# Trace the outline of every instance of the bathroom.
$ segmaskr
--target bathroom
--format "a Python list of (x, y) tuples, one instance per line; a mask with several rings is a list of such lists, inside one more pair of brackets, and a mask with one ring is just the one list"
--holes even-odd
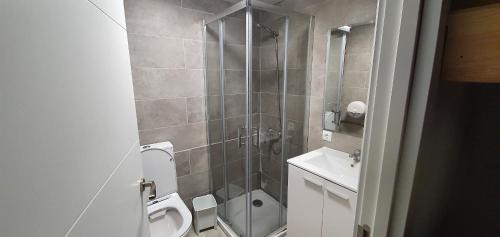
[[(466, 163), (479, 166), (473, 173), (476, 180), (485, 179), (479, 170), (486, 169), (468, 158), (448, 155), (459, 152), (461, 143), (478, 143), (465, 137), (483, 137), (488, 131), (478, 125), (480, 119), (494, 124), (496, 109), (482, 111), (485, 101), (498, 99), (498, 77), (487, 82), (446, 83), (432, 72), (444, 65), (445, 72), (458, 69), (447, 65), (449, 53), (440, 61), (441, 54), (455, 44), (443, 35), (453, 16), (484, 7), (498, 12), (498, 4), (491, 0), (473, 4), (458, 0), (421, 1), (353, 0), (71, 0), (49, 0), (33, 2), (11, 1), (0, 3), (1, 37), (0, 84), (0, 189), (0, 236), (187, 236), (258, 237), (291, 236), (439, 236), (439, 231), (450, 230), (454, 222), (444, 220), (418, 199), (428, 188), (437, 191), (436, 198), (421, 198), (445, 211), (443, 200), (466, 191), (459, 188), (450, 190), (444, 187), (465, 172)], [(454, 138), (446, 131), (435, 128), (441, 113), (457, 117), (472, 112), (479, 116), (446, 124), (458, 135)], [(431, 158), (439, 155), (459, 167), (433, 168)], [(447, 96), (452, 96), (472, 109), (454, 108)], [(468, 213), (481, 214), (472, 209), (457, 216), (457, 221), (466, 221)], [(441, 140), (454, 144), (445, 151), (436, 148)], [(484, 160), (493, 156), (484, 143)], [(426, 175), (444, 181), (436, 185)], [(474, 128), (461, 132), (461, 125)], [(498, 137), (489, 135), (484, 138), (493, 141)], [(483, 190), (495, 190), (484, 183)], [(456, 206), (464, 200), (452, 199)], [(488, 231), (490, 221), (481, 226)], [(437, 223), (445, 223), (444, 227), (436, 228)]]

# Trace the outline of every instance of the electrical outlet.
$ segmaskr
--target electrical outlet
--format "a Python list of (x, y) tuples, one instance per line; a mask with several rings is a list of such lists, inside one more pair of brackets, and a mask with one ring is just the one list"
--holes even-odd
[(326, 141), (330, 142), (332, 141), (332, 137), (333, 133), (331, 131), (323, 130), (322, 137), (323, 140)]

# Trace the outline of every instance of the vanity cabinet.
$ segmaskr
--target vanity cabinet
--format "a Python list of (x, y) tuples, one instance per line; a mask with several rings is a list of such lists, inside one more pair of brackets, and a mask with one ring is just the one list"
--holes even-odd
[(287, 227), (287, 237), (351, 237), (354, 235), (355, 221), (355, 210), (357, 197), (357, 193), (354, 192), (321, 177), (304, 170), (293, 165), (289, 165), (288, 200)]

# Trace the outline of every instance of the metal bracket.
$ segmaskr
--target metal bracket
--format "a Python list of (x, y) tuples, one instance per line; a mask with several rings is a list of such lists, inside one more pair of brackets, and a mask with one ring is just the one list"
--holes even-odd
[(154, 181), (145, 181), (145, 179), (143, 178), (141, 178), (140, 183), (140, 191), (141, 193), (144, 192), (146, 187), (148, 187), (150, 188), (149, 197), (148, 195), (149, 200), (154, 200), (156, 197), (156, 186)]

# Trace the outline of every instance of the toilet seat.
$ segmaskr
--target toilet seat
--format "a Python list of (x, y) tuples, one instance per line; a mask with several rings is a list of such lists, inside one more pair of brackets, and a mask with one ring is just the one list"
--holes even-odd
[(177, 193), (173, 193), (169, 195), (161, 198), (160, 198), (155, 201), (148, 203), (147, 209), (148, 217), (161, 212), (166, 212), (170, 210), (175, 210), (181, 215), (182, 219), (182, 224), (180, 228), (175, 232), (175, 237), (180, 237), (185, 236), (190, 229), (192, 221), (192, 217), (191, 213), (183, 201)]

